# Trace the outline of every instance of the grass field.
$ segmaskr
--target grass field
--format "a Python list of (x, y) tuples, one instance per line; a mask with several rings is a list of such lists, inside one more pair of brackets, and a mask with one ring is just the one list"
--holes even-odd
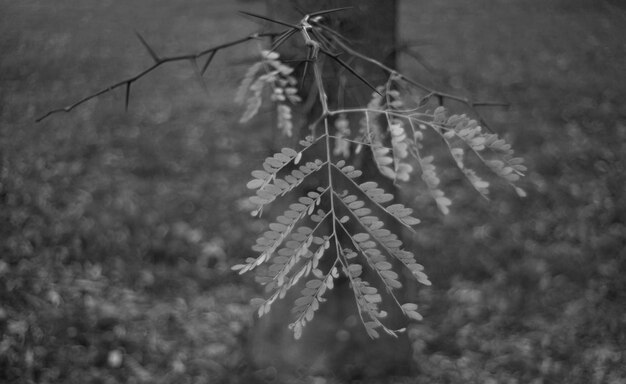
[[(254, 296), (255, 284), (230, 272), (230, 266), (244, 259), (264, 223), (252, 220), (244, 207), (249, 172), (264, 159), (276, 134), (259, 123), (238, 124), (241, 109), (232, 102), (236, 86), (256, 48), (254, 42), (219, 55), (205, 78), (209, 93), (202, 90), (192, 67), (185, 62), (160, 69), (134, 86), (128, 114), (124, 112), (124, 91), (101, 97), (68, 114), (59, 114), (35, 124), (35, 118), (50, 109), (63, 106), (150, 65), (150, 58), (133, 34), (138, 29), (161, 53), (174, 54), (198, 50), (257, 30), (257, 25), (241, 18), (236, 10), (265, 11), (262, 1), (82, 1), (0, 0), (0, 382), (53, 383), (246, 383), (250, 382), (329, 383), (626, 383), (626, 9), (618, 0), (493, 0), (430, 2), (402, 1), (398, 31), (402, 40), (412, 42), (431, 71), (409, 57), (401, 58), (402, 69), (445, 91), (480, 99), (508, 101), (511, 108), (484, 110), (486, 117), (526, 160), (530, 171), (522, 183), (529, 196), (522, 200), (507, 188), (498, 188), (489, 204), (448, 175), (449, 192), (455, 201), (451, 215), (439, 217), (431, 205), (415, 201), (423, 222), (411, 242), (434, 285), (417, 293), (424, 321), (408, 328), (409, 370), (394, 371), (383, 357), (344, 347), (345, 334), (313, 360), (297, 359), (309, 346), (281, 339), (258, 340), (259, 323), (253, 322), (248, 300)], [(363, 333), (362, 329), (335, 318), (327, 332)], [(259, 359), (259, 353), (279, 359), (277, 351), (259, 351), (259, 345), (278, 348), (297, 357), (288, 361)]]

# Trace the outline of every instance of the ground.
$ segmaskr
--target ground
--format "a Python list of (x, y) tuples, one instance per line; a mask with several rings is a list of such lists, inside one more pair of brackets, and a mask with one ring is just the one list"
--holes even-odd
[[(410, 370), (399, 372), (384, 368), (384, 357), (352, 350), (349, 367), (321, 355), (314, 361), (264, 365), (258, 357), (257, 327), (248, 303), (257, 289), (250, 279), (237, 277), (229, 268), (252, 254), (249, 248), (265, 223), (251, 219), (246, 207), (248, 173), (263, 161), (276, 133), (261, 120), (242, 125), (237, 122), (242, 110), (232, 102), (236, 86), (257, 47), (255, 42), (218, 55), (206, 77), (207, 91), (203, 90), (191, 65), (182, 63), (160, 69), (134, 87), (128, 113), (124, 112), (124, 92), (102, 96), (69, 114), (59, 114), (35, 124), (34, 118), (150, 65), (150, 58), (133, 34), (138, 29), (160, 52), (172, 54), (198, 50), (257, 30), (259, 26), (239, 16), (237, 10), (264, 12), (263, 2), (255, 1), (80, 1), (0, 1), (0, 380), (7, 382), (162, 382), (263, 382), (620, 383), (626, 381), (626, 203), (625, 199), (626, 109), (626, 10), (620, 2), (586, 0), (401, 2), (398, 34), (420, 54), (420, 61), (402, 55), (401, 68), (434, 87), (476, 99), (506, 101), (512, 107), (483, 110), (486, 118), (526, 160), (529, 170), (523, 185), (529, 195), (522, 200), (504, 187), (494, 191), (491, 203), (482, 200), (452, 172), (444, 178), (455, 203), (449, 216), (437, 215), (432, 204), (413, 198), (423, 222), (410, 242), (434, 283), (415, 295), (425, 320), (408, 328)], [(339, 331), (332, 354), (338, 352), (347, 336)], [(335, 319), (328, 332), (345, 328), (344, 319)], [(422, 195), (420, 185), (405, 192), (408, 197)]]

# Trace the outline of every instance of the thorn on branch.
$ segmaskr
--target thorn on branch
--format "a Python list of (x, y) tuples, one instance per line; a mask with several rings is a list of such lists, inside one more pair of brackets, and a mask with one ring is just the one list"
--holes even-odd
[(146, 49), (149, 53), (155, 62), (155, 63), (159, 63), (160, 62), (160, 58), (139, 32), (136, 29), (134, 32), (142, 44)]
[(216, 54), (217, 54), (218, 50), (213, 50), (215, 51), (212, 51), (204, 64), (201, 71), (200, 70), (200, 74), (201, 78), (205, 73), (213, 59)]
[(346, 6), (348, 7), (341, 7), (325, 10), (315, 12), (308, 15), (310, 17), (315, 17), (324, 15), (341, 11), (346, 10), (352, 9), (355, 7), (351, 6)]
[(125, 110), (126, 112), (128, 111), (130, 92), (130, 90), (132, 82), (130, 81), (126, 83), (125, 100)]
[(200, 69), (198, 65), (197, 58), (195, 57), (189, 60), (197, 76), (201, 86), (205, 92), (207, 91), (207, 87), (205, 83)]
[(268, 17), (252, 13), (245, 11), (240, 11), (238, 12), (252, 17), (253, 17), (261, 19), (277, 24), (289, 27), (296, 29), (299, 29), (300, 27), (296, 25), (288, 23), (283, 21), (272, 19)]

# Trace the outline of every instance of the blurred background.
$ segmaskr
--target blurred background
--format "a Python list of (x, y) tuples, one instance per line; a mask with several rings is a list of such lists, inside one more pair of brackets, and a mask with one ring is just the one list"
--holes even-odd
[[(439, 89), (479, 100), (509, 101), (511, 107), (483, 111), (494, 130), (508, 139), (530, 169), (522, 184), (529, 196), (522, 200), (505, 187), (494, 190), (491, 203), (482, 200), (468, 185), (458, 186), (454, 173), (442, 175), (454, 203), (449, 216), (439, 216), (431, 202), (416, 207), (423, 222), (410, 242), (434, 285), (412, 293), (425, 320), (410, 325), (402, 341), (368, 341), (355, 319), (322, 309), (301, 342), (292, 341), (285, 316), (256, 321), (248, 302), (260, 292), (252, 278), (231, 273), (230, 266), (252, 255), (251, 246), (268, 221), (251, 220), (246, 202), (248, 174), (264, 160), (277, 135), (263, 119), (240, 125), (241, 108), (233, 103), (234, 91), (256, 49), (255, 42), (219, 53), (206, 76), (206, 94), (188, 62), (162, 67), (133, 86), (128, 113), (124, 112), (124, 90), (96, 98), (69, 114), (59, 114), (35, 124), (35, 118), (148, 67), (152, 61), (134, 35), (135, 28), (162, 54), (190, 53), (258, 30), (260, 26), (236, 13), (240, 10), (266, 14), (265, 1), (83, 1), (0, 0), (0, 381), (11, 383), (434, 383), (626, 383), (626, 80), (626, 7), (617, 0), (553, 0), (399, 1), (397, 37), (419, 55), (418, 62), (408, 54), (399, 57), (400, 69)], [(291, 303), (283, 302), (277, 312), (287, 314)], [(347, 300), (345, 313), (357, 313)], [(324, 343), (314, 343), (316, 335), (324, 335)], [(424, 192), (420, 185), (406, 195)]]

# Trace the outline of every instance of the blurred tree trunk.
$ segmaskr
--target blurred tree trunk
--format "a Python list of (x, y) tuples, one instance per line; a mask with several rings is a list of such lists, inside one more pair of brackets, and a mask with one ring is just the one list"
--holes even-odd
[[(291, 300), (275, 304), (270, 315), (259, 321), (252, 343), (253, 354), (258, 368), (273, 366), (279, 369), (299, 369), (304, 374), (331, 374), (344, 379), (353, 379), (407, 373), (410, 365), (411, 354), (406, 335), (396, 339), (384, 335), (378, 340), (370, 340), (359, 321), (353, 294), (346, 283), (328, 293), (328, 300), (305, 329), (301, 340), (294, 341), (291, 331), (287, 329), (287, 323), (291, 316)], [(295, 23), (303, 17), (299, 11), (310, 12), (348, 6), (355, 8), (330, 14), (331, 27), (350, 40), (355, 49), (382, 62), (391, 67), (395, 67), (396, 27), (397, 10), (396, 1), (367, 0), (363, 1), (333, 0), (293, 0), (287, 1), (267, 0), (268, 16), (280, 20)], [(330, 62), (324, 66), (325, 85), (331, 108), (339, 106), (350, 107), (366, 105), (371, 98), (372, 90), (344, 69), (340, 74), (346, 81), (338, 81), (338, 68)], [(360, 60), (354, 60), (349, 64), (375, 86), (386, 84), (388, 74)], [(375, 180), (390, 193), (395, 189), (391, 180), (381, 177), (368, 154), (356, 160), (369, 180)], [(281, 47), (281, 56), (288, 59), (306, 58), (306, 51), (302, 49), (301, 39), (298, 35), (295, 40)], [(307, 117), (309, 122), (319, 117), (320, 110), (314, 108)], [(312, 77), (309, 73), (303, 92), (305, 99)], [(399, 319), (389, 316), (392, 326), (403, 324)], [(351, 122), (350, 127), (358, 127), (358, 119)], [(401, 233), (401, 229), (389, 227), (390, 230)], [(303, 129), (308, 129), (307, 124), (302, 124)]]

